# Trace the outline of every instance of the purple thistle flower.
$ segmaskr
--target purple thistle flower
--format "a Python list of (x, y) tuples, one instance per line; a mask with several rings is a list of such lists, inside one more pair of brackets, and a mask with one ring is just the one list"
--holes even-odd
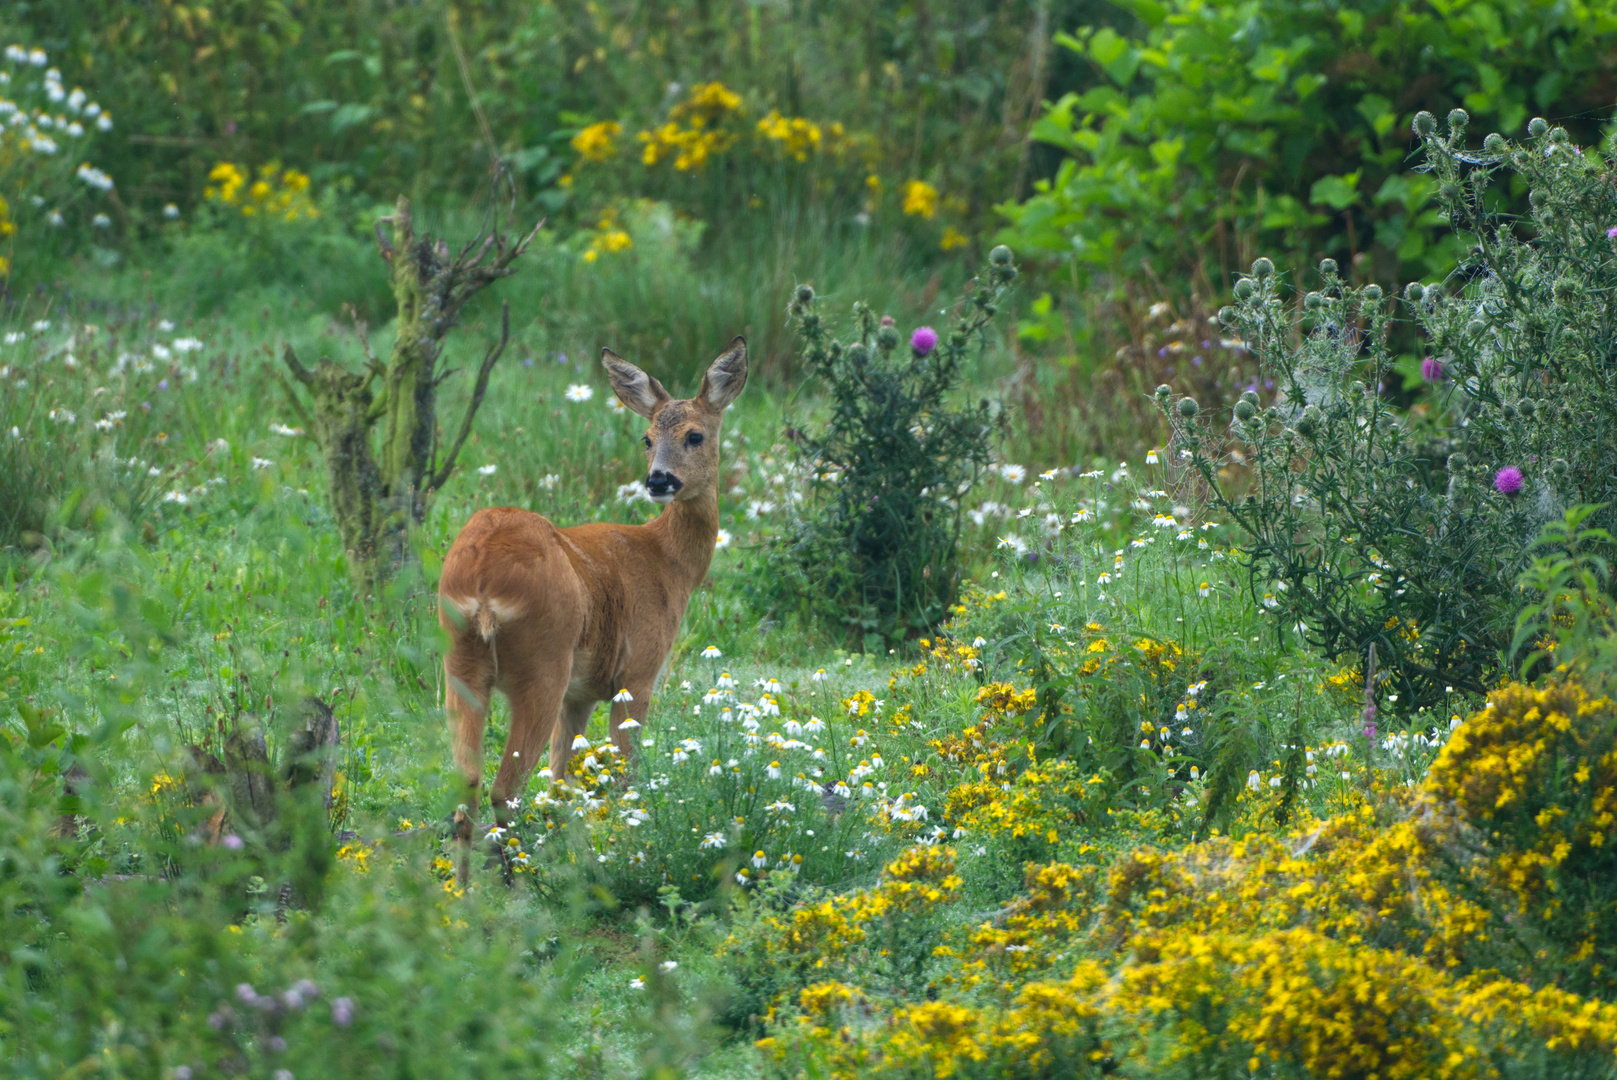
[(1607, 238), (1617, 238), (1617, 226), (1612, 226), (1606, 232)]
[(1523, 486), (1524, 479), (1522, 471), (1514, 466), (1505, 466), (1497, 471), (1494, 480), (1494, 485), (1497, 491), (1508, 496), (1513, 496), (1520, 492)]
[(917, 356), (924, 356), (928, 354), (937, 346), (938, 336), (935, 330), (927, 326), (921, 326), (914, 331), (911, 338), (911, 346)]
[(1420, 368), (1423, 379), (1430, 383), (1442, 381), (1446, 375), (1443, 363), (1435, 357), (1428, 356), (1422, 360)]

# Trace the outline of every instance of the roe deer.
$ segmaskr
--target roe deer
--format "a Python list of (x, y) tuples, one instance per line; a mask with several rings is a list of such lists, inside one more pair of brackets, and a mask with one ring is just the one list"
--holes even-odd
[(746, 343), (739, 335), (706, 371), (696, 397), (674, 401), (657, 380), (605, 348), (601, 359), (618, 399), (651, 422), (643, 440), (648, 458), (647, 493), (665, 508), (649, 525), (590, 523), (560, 530), (540, 514), (512, 508), (485, 508), (470, 518), (445, 557), (439, 585), (439, 619), (452, 641), (445, 659), (446, 697), (455, 761), (468, 788), (467, 803), (455, 813), (463, 881), (482, 780), (482, 743), (491, 690), (504, 692), (511, 708), (510, 730), (491, 790), (496, 822), (504, 825), (548, 741), (550, 774), (559, 779), (597, 701), (610, 700), (612, 740), (626, 756), (631, 750), (624, 722), (642, 723), (692, 593), (709, 569), (719, 529), (718, 504), (720, 429), (724, 411), (739, 395), (747, 378)]

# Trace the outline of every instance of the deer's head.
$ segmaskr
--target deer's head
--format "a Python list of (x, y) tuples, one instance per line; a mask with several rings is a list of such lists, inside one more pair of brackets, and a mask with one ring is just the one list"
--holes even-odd
[(719, 433), (723, 412), (740, 393), (748, 376), (745, 339), (738, 336), (709, 367), (694, 398), (674, 400), (656, 379), (605, 348), (601, 359), (617, 396), (629, 409), (651, 421), (643, 439), (648, 459), (647, 491), (654, 502), (663, 503), (706, 496), (714, 491), (718, 483)]

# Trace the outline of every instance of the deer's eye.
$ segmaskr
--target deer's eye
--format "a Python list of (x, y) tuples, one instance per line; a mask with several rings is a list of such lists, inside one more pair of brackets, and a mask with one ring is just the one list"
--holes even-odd
[(642, 440), (644, 446), (648, 449), (652, 448), (652, 441), (648, 436), (644, 436)]
[(704, 438), (703, 434), (699, 432), (690, 432), (685, 439), (688, 446), (698, 446), (703, 442)]

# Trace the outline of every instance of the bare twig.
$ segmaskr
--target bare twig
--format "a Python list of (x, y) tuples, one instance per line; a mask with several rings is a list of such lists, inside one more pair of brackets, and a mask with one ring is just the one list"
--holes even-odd
[(458, 18), (452, 5), (446, 5), (446, 22), (449, 36), (464, 87), (488, 149), (491, 163), (499, 162), (500, 158), (490, 126), (472, 83), (469, 65), (460, 41), (458, 31)]
[(392, 224), (395, 220), (391, 215), (377, 219), (373, 227), (381, 256), (390, 263), (395, 255), (395, 250), (384, 234), (383, 226)]
[(346, 303), (344, 307), (352, 322), (354, 329), (367, 361), (368, 366), (372, 373), (379, 376), (385, 374), (385, 366), (380, 363), (374, 355), (368, 340), (368, 325), (362, 321), (356, 307), (351, 303)]
[(305, 385), (313, 384), (313, 373), (303, 366), (297, 357), (291, 345), (286, 343), (283, 350), (283, 361), (294, 376)]
[(509, 301), (502, 303), (502, 326), (500, 338), (490, 349), (481, 364), (470, 400), (459, 431), (440, 468), (434, 473), (425, 487), (429, 490), (437, 490), (447, 481), (459, 452), (470, 432), (475, 415), (479, 408), (486, 392), (492, 368), (503, 353), (509, 338)]

